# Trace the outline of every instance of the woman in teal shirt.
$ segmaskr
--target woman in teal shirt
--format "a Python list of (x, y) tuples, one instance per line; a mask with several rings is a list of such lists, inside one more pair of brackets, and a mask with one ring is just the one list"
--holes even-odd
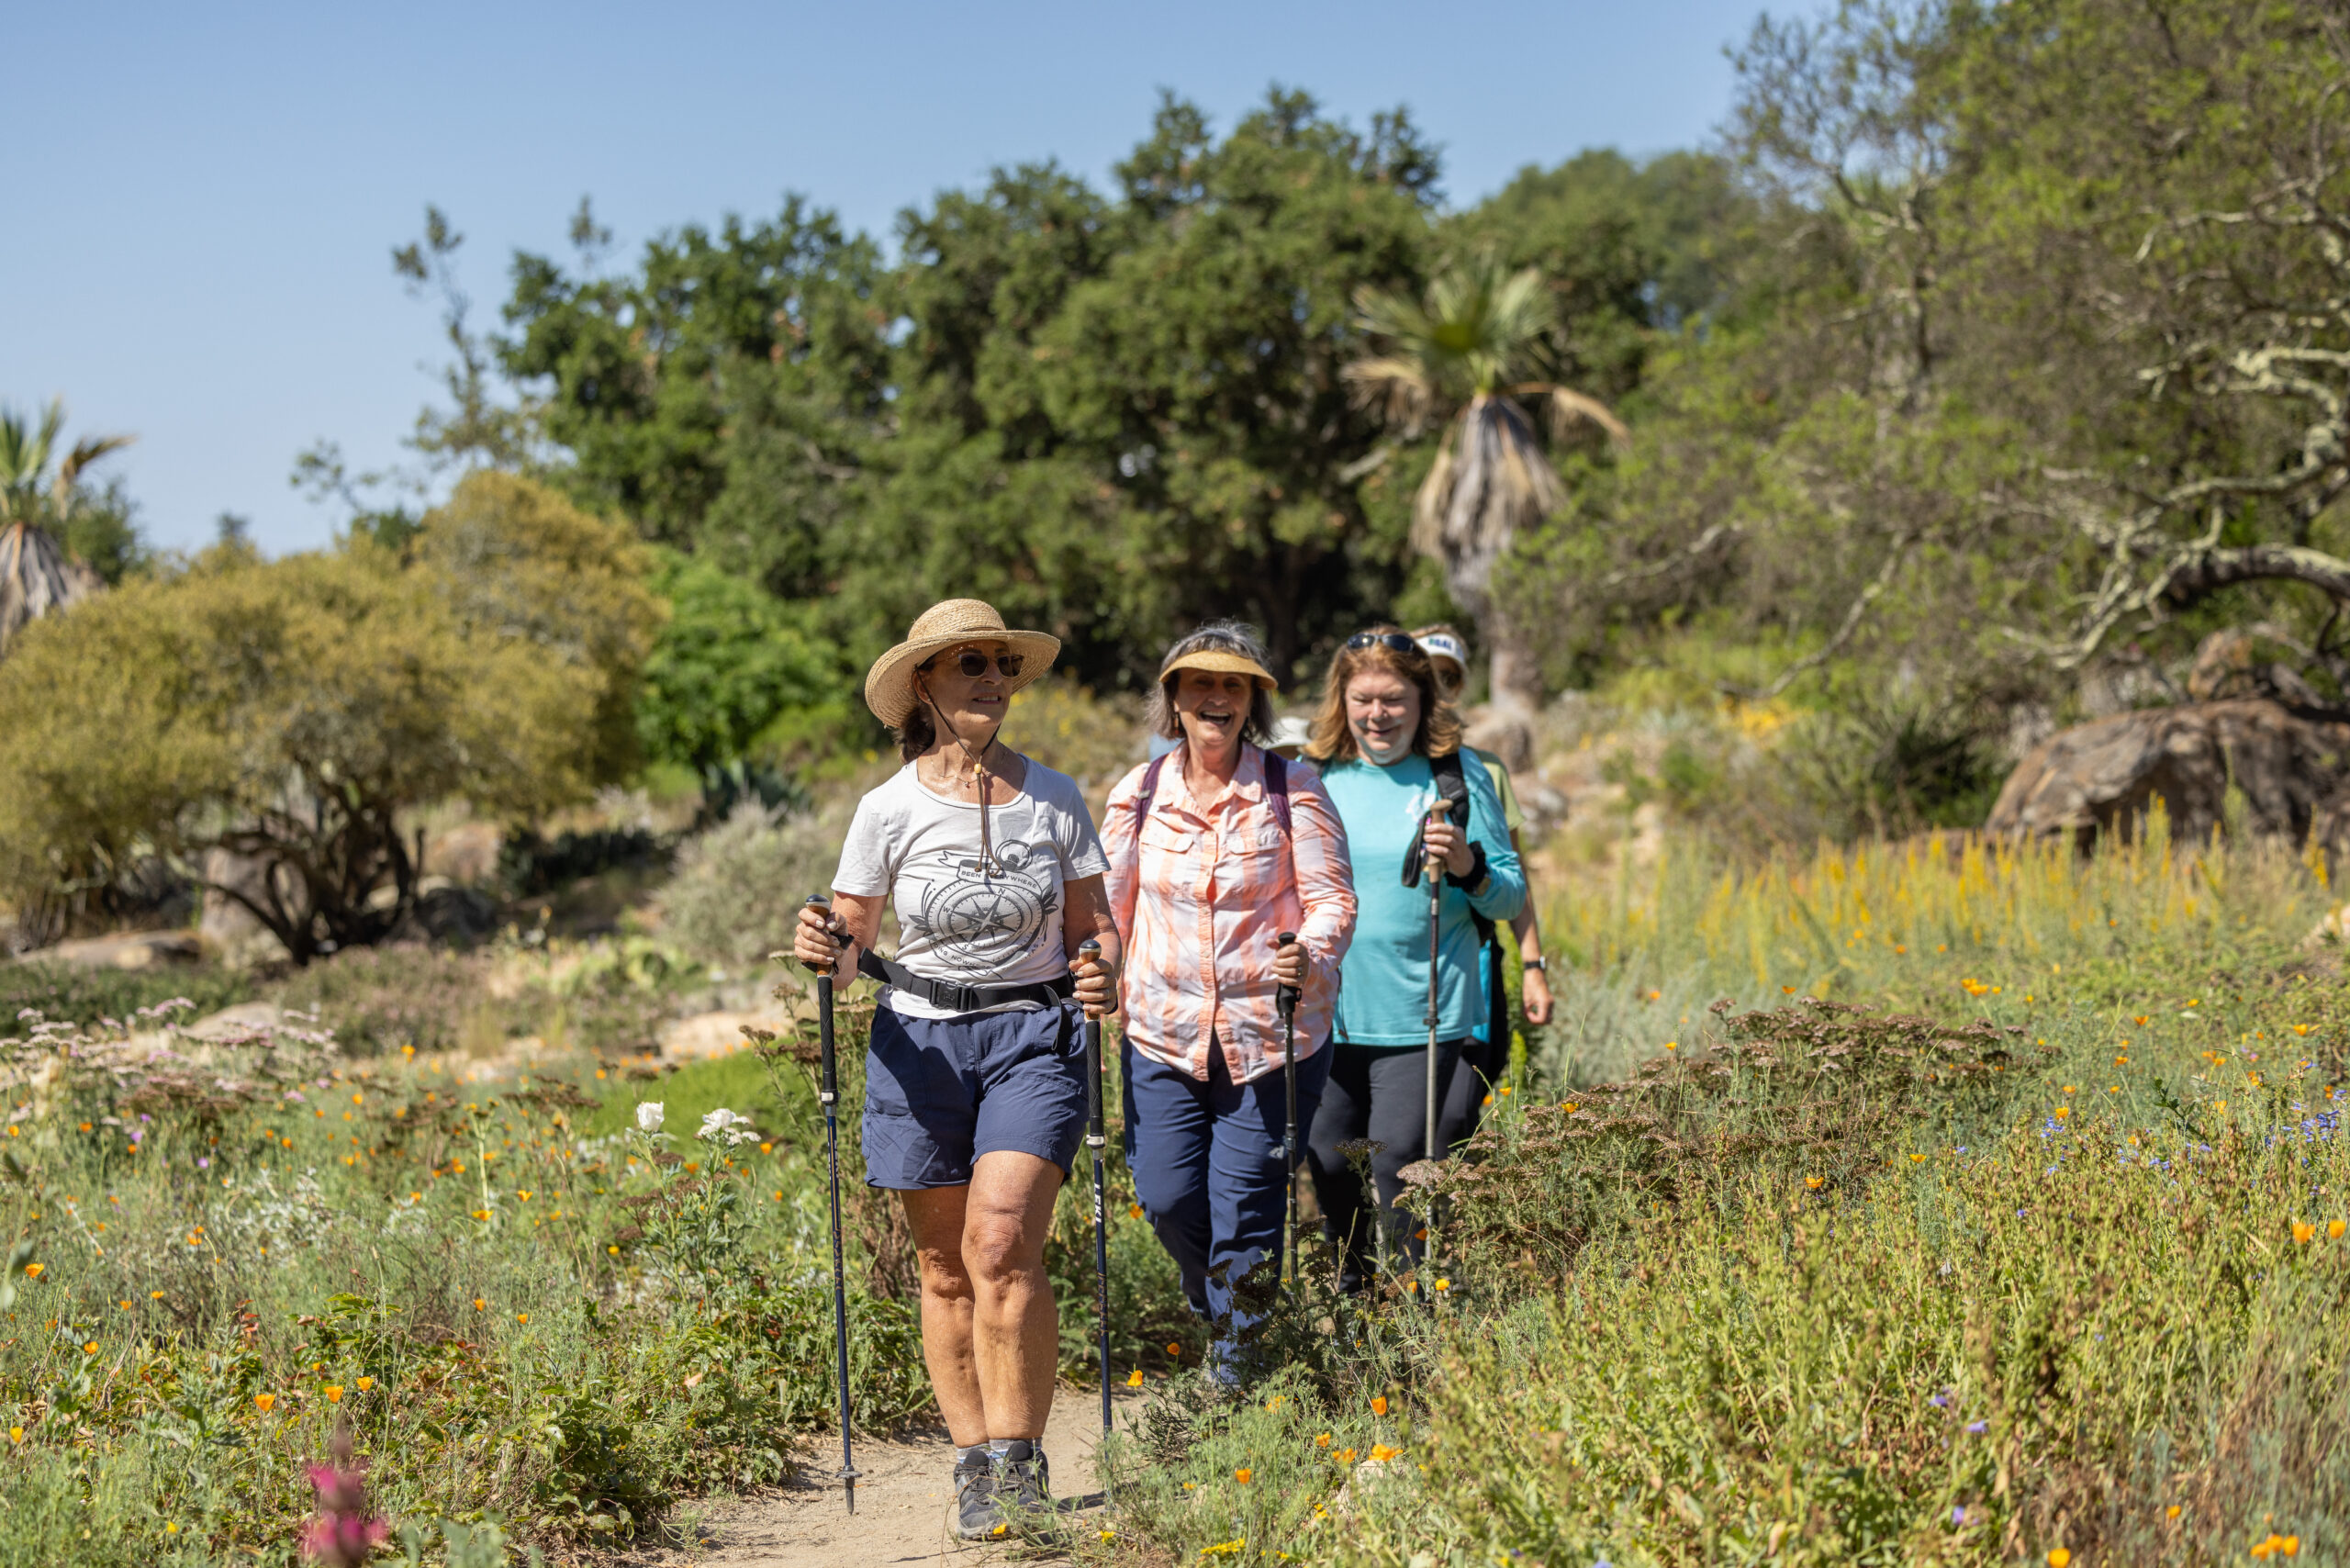
[[(1425, 1154), (1428, 987), (1428, 892), (1417, 867), (1431, 858), (1444, 865), (1436, 969), (1438, 1101), (1487, 1008), (1479, 967), (1482, 940), (1471, 912), (1493, 921), (1510, 920), (1521, 912), (1527, 886), (1493, 782), (1483, 763), (1461, 748), (1458, 714), (1441, 702), (1428, 655), (1397, 628), (1381, 626), (1350, 638), (1333, 663), (1308, 749), (1347, 832), (1359, 907), (1354, 940), (1342, 963), (1330, 1075), (1307, 1144), (1326, 1233), (1342, 1249), (1341, 1288), (1362, 1286), (1374, 1224), (1394, 1218), (1400, 1170)], [(1340, 1146), (1368, 1137), (1377, 1207), (1372, 1211)], [(1433, 813), (1455, 771), (1467, 794), (1467, 823), (1456, 806), (1441, 820)], [(1396, 1251), (1409, 1260), (1420, 1255), (1416, 1238), (1406, 1236)]]

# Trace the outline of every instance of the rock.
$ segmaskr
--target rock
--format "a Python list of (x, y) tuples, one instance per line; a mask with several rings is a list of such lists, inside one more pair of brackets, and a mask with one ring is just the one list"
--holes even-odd
[(1464, 711), (1464, 742), (1471, 749), (1489, 752), (1499, 757), (1515, 780), (1531, 776), (1535, 763), (1532, 711), (1521, 702), (1502, 699)]
[(38, 958), (89, 967), (141, 970), (201, 960), (203, 954), (202, 943), (196, 934), (185, 931), (151, 931), (61, 943), (37, 954)]
[(2243, 791), (2252, 831), (2300, 840), (2314, 832), (2320, 842), (2338, 846), (2350, 837), (2350, 715), (2261, 698), (2242, 698), (2121, 713), (2056, 734), (2028, 753), (2008, 778), (1986, 823), (1986, 832), (2040, 837), (2067, 834), (2084, 849), (2104, 832), (2132, 836), (2156, 797), (2164, 801), (2175, 839), (2200, 843), (2221, 822), (2230, 784)]
[(742, 1031), (744, 1024), (788, 1033), (792, 1026), (789, 1017), (778, 1013), (719, 1010), (678, 1019), (663, 1028), (658, 1038), (658, 1054), (665, 1058), (716, 1057), (746, 1047), (748, 1042)]
[(210, 1014), (186, 1026), (185, 1034), (191, 1038), (209, 1042), (249, 1036), (278, 1026), (284, 1019), (283, 1010), (277, 1003), (267, 1002), (251, 1002), (231, 1006)]
[(2297, 651), (2266, 633), (2265, 626), (2218, 631), (2206, 637), (2199, 646), (2186, 686), (2188, 696), (2199, 701), (2264, 697), (2300, 706), (2322, 707), (2322, 700), (2289, 660)]

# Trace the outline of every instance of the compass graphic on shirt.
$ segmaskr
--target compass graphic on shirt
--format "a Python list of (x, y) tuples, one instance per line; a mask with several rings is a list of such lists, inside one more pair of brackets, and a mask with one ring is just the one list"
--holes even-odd
[(925, 889), (917, 918), (934, 946), (954, 950), (957, 964), (975, 969), (1021, 956), (1035, 945), (1047, 916), (1058, 905), (1049, 864), (1033, 868), (1029, 846), (1013, 842), (994, 846), (1001, 870), (990, 875), (976, 859), (957, 862), (953, 878), (932, 882)]

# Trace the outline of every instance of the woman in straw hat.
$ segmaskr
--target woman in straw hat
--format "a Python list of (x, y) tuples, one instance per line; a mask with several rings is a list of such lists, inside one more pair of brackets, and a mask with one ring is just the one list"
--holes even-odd
[[(1151, 724), (1175, 749), (1127, 776), (1111, 791), (1105, 815), (1111, 909), (1131, 960), (1123, 975), (1126, 1148), (1139, 1199), (1180, 1272), (1192, 1311), (1216, 1326), (1218, 1371), (1237, 1375), (1236, 1350), (1281, 1279), (1283, 1218), (1294, 1165), (1285, 1162), (1287, 1040), (1296, 1042), (1296, 1128), (1311, 1126), (1329, 1058), (1326, 1045), (1339, 965), (1351, 937), (1356, 912), (1345, 832), (1314, 768), (1268, 754), (1274, 681), (1248, 629), (1224, 622), (1181, 638), (1163, 659)], [(1275, 1003), (1281, 986), (1301, 992), (1292, 1028), (1285, 1030)]]
[[(1013, 694), (1050, 667), (1059, 643), (1045, 633), (1008, 629), (990, 605), (965, 599), (933, 606), (868, 672), (865, 695), (873, 712), (898, 732), (904, 767), (860, 801), (842, 851), (831, 913), (802, 911), (794, 954), (809, 966), (864, 973), (883, 981), (867, 1054), (863, 1141), (869, 1185), (899, 1191), (920, 1258), (923, 1356), (956, 1447), (956, 1529), (969, 1539), (1003, 1533), (1007, 1516), (1045, 1505), (1049, 1483), (1041, 1447), (1057, 1366), (1058, 1320), (1042, 1255), (1055, 1201), (1081, 1138), (1086, 1103), (1079, 1006), (1113, 1011), (1117, 938), (1103, 891), (1104, 851), (1073, 780), (1005, 747), (996, 736)], [(885, 901), (894, 904), (901, 935), (894, 961), (872, 952)], [(1076, 957), (1088, 937), (1102, 944), (1098, 963)]]

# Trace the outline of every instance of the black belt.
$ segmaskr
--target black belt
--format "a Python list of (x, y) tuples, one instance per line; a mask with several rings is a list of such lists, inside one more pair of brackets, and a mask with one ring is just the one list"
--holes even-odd
[(970, 986), (923, 977), (868, 949), (859, 954), (859, 973), (910, 993), (953, 1013), (977, 1012), (1016, 1002), (1034, 1002), (1048, 1007), (1072, 997), (1075, 990), (1074, 975), (1067, 974), (1050, 980), (1018, 986), (987, 987)]

